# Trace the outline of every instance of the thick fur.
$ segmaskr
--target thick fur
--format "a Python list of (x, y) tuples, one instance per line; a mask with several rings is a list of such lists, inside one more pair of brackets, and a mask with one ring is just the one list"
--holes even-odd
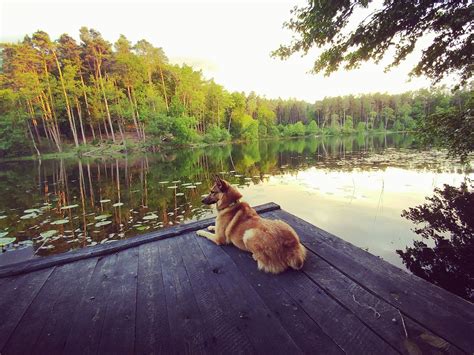
[(202, 230), (197, 231), (198, 235), (209, 239), (218, 245), (227, 244), (232, 244), (241, 249), (252, 253), (253, 259), (257, 261), (258, 269), (268, 272), (279, 273), (290, 267), (297, 270), (302, 269), (306, 255), (306, 251), (294, 229), (281, 220), (270, 220), (261, 218), (247, 202), (238, 202), (242, 196), (238, 190), (226, 181), (216, 177), (216, 181), (209, 195), (203, 199), (202, 203), (209, 204), (216, 203), (218, 212), (215, 226), (208, 227), (208, 231)]

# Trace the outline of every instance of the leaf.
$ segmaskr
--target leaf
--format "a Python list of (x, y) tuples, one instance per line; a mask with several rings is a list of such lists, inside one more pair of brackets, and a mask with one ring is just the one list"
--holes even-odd
[(432, 346), (441, 349), (446, 350), (451, 346), (448, 342), (443, 339), (432, 334), (426, 333), (422, 333), (419, 337), (424, 341)]
[(0, 247), (2, 247), (11, 243), (15, 241), (16, 239), (17, 238), (10, 237), (8, 238), (0, 238)]
[(69, 205), (61, 207), (61, 210), (65, 210), (75, 208), (79, 206), (78, 204), (72, 204), (74, 205)]
[(112, 223), (112, 221), (101, 221), (95, 224), (96, 229), (97, 228), (99, 228), (99, 227), (107, 225)]
[(31, 214), (27, 214), (20, 217), (20, 219), (30, 219), (35, 218), (39, 215), (35, 213), (29, 213)]
[(49, 238), (55, 235), (59, 231), (55, 230), (50, 230), (40, 233), (40, 236), (44, 238), (45, 239)]
[(159, 218), (159, 216), (155, 214), (150, 214), (145, 216), (144, 215), (143, 220), (150, 220)]
[(103, 215), (95, 216), (94, 219), (97, 220), (101, 220), (106, 219), (112, 216), (109, 214), (105, 214)]
[(0, 215), (0, 220), (3, 219), (7, 218), (7, 216), (6, 215), (2, 215), (1, 217)]
[(28, 209), (24, 211), (24, 213), (29, 214), (35, 213), (39, 213), (42, 212), (38, 209)]
[(415, 342), (407, 338), (405, 340), (404, 338), (403, 344), (409, 355), (422, 355), (422, 353), (421, 351)]
[(104, 199), (99, 201), (101, 202), (99, 203), (107, 203), (112, 201), (109, 199)]
[(2, 238), (6, 236), (6, 234), (7, 236), (9, 232), (7, 231), (5, 232), (0, 232), (0, 238)]
[(57, 220), (50, 223), (52, 225), (61, 225), (69, 222), (69, 220), (67, 219), (60, 219), (62, 220)]
[(138, 229), (136, 230), (142, 231), (146, 230), (150, 228), (149, 226), (140, 226), (135, 228)]
[(111, 206), (115, 207), (119, 207), (124, 205), (124, 203), (120, 202), (114, 204)]

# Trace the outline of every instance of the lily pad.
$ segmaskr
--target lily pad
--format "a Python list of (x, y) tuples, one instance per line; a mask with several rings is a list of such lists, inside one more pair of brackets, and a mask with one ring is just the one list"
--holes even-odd
[(112, 223), (112, 221), (101, 221), (95, 224), (96, 229), (97, 228), (99, 228), (99, 227), (107, 225)]
[(150, 228), (149, 226), (140, 226), (136, 228), (137, 230), (142, 231), (146, 230)]
[(99, 201), (101, 202), (99, 203), (107, 203), (112, 201), (109, 199), (104, 199)]
[(150, 214), (145, 216), (144, 215), (143, 220), (150, 220), (159, 218), (159, 216), (155, 214)]
[(72, 204), (74, 205), (69, 205), (61, 207), (61, 210), (65, 210), (75, 208), (79, 206), (78, 204)]
[(176, 193), (176, 196), (182, 196), (185, 194), (181, 192), (178, 193)]
[(55, 230), (50, 230), (40, 233), (40, 236), (44, 238), (45, 239), (49, 238), (55, 235), (59, 231)]
[(62, 220), (57, 220), (50, 223), (50, 224), (55, 225), (61, 225), (69, 222), (69, 220), (67, 219), (60, 219)]
[(35, 213), (39, 213), (42, 212), (38, 209), (28, 209), (24, 211), (24, 213), (29, 214)]
[(194, 185), (188, 185), (190, 186), (186, 186), (185, 188), (189, 189), (193, 189), (197, 187)]
[(14, 242), (16, 238), (10, 237), (8, 238), (0, 238), (0, 247), (2, 247), (9, 244)]
[(22, 219), (30, 219), (35, 218), (39, 215), (35, 213), (30, 213), (25, 215), (24, 215), (19, 218)]
[(103, 220), (108, 218), (112, 216), (109, 214), (105, 214), (103, 215), (95, 216), (94, 219), (97, 220)]
[(120, 202), (114, 204), (111, 206), (115, 207), (119, 207), (124, 205), (124, 203)]
[(166, 188), (171, 189), (175, 189), (179, 186), (174, 185), (173, 186), (169, 186)]

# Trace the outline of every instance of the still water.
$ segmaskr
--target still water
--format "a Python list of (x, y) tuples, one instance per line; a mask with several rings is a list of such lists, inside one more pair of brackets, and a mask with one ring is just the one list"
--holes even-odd
[[(414, 223), (401, 216), (403, 210), (422, 204), (427, 196), (432, 196), (434, 189), (446, 184), (457, 186), (474, 176), (473, 171), (447, 158), (443, 152), (417, 150), (413, 135), (404, 134), (263, 141), (197, 149), (179, 149), (113, 159), (64, 159), (40, 161), (0, 162), (0, 240), (11, 243), (3, 246), (0, 256), (0, 265), (133, 237), (143, 233), (213, 216), (213, 209), (200, 203), (201, 196), (207, 193), (213, 174), (219, 174), (240, 188), (246, 201), (254, 205), (275, 201), (284, 209), (402, 268), (406, 266), (397, 252), (411, 246), (422, 238), (413, 232)], [(467, 290), (463, 297), (472, 298), (472, 284), (461, 289)], [(425, 240), (427, 247), (433, 246), (433, 241)]]

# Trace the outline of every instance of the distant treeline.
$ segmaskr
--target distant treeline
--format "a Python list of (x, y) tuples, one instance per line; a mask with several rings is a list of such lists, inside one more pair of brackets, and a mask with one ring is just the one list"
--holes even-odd
[(309, 134), (337, 134), (375, 130), (413, 130), (426, 115), (464, 105), (468, 93), (460, 91), (453, 95), (446, 90), (438, 89), (434, 91), (424, 90), (397, 95), (373, 94), (327, 98), (311, 103), (297, 100), (267, 99), (252, 92), (248, 95), (237, 92), (230, 93), (212, 80), (206, 80), (201, 73), (188, 65), (171, 65), (163, 50), (142, 39), (133, 45), (123, 34), (113, 45), (105, 40), (98, 31), (82, 27), (80, 31), (80, 43), (65, 33), (54, 41), (44, 31), (38, 31), (17, 43), (3, 43), (0, 59), (0, 156), (10, 154), (25, 154), (34, 149), (37, 154), (49, 151), (63, 151), (66, 145), (82, 146), (106, 141), (127, 145), (130, 141), (154, 144), (165, 141), (180, 144), (203, 142), (209, 143), (235, 139), (248, 140), (269, 136), (295, 136)]

